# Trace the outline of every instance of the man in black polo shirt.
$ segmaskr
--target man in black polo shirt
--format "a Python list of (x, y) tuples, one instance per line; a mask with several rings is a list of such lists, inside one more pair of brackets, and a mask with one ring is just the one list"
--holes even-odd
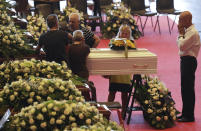
[(84, 35), (85, 43), (91, 48), (96, 48), (98, 45), (100, 41), (99, 37), (93, 33), (93, 32), (84, 27), (80, 26), (80, 18), (79, 14), (75, 13), (72, 13), (69, 18), (69, 23), (71, 31), (74, 32), (76, 30), (82, 30), (82, 31)]
[(66, 48), (68, 45), (68, 37), (70, 37), (68, 33), (60, 30), (59, 30), (58, 26), (59, 27), (58, 19), (57, 15), (53, 14), (52, 14), (47, 17), (47, 24), (50, 30), (40, 36), (39, 41), (39, 43), (36, 49), (36, 52), (39, 53), (41, 48), (43, 48), (45, 53), (46, 53), (46, 60), (49, 61), (54, 61), (58, 63), (61, 63), (63, 61), (67, 62)]

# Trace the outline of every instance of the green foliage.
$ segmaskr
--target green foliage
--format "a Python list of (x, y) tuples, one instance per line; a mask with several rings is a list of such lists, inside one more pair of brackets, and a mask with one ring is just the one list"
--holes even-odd
[(170, 93), (163, 83), (160, 81), (159, 81), (157, 77), (153, 78), (155, 77), (144, 76), (142, 80), (142, 86), (138, 88), (136, 88), (136, 96), (137, 100), (140, 104), (143, 110), (143, 114), (145, 119), (151, 126), (155, 128), (162, 129), (172, 127), (175, 123), (177, 111), (175, 107), (174, 108), (175, 103), (170, 94)]

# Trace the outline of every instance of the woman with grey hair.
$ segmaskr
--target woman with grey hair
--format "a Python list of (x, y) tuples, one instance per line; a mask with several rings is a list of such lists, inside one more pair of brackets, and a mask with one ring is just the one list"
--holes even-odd
[(68, 55), (69, 59), (70, 67), (73, 73), (79, 76), (80, 77), (85, 79), (87, 84), (88, 84), (90, 89), (91, 89), (92, 98), (91, 99), (92, 101), (96, 101), (96, 89), (93, 84), (93, 82), (88, 81), (89, 73), (89, 72), (86, 65), (87, 59), (88, 56), (90, 52), (90, 48), (89, 46), (85, 44), (84, 36), (82, 30), (75, 30), (73, 33), (73, 43), (70, 47), (68, 53), (69, 53)]

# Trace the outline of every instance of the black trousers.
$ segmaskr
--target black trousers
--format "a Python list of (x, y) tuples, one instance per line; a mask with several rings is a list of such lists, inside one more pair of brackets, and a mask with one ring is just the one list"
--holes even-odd
[(181, 80), (181, 92), (183, 105), (182, 112), (182, 116), (183, 116), (190, 119), (194, 119), (194, 115), (195, 101), (195, 74), (197, 66), (197, 61), (195, 57), (189, 56), (182, 56), (180, 62)]

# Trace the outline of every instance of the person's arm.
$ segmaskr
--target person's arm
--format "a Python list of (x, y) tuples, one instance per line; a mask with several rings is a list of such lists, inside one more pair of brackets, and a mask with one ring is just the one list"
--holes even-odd
[(177, 41), (179, 49), (182, 51), (188, 50), (190, 48), (197, 42), (198, 38), (196, 32), (189, 32), (188, 35), (184, 35), (184, 38), (183, 36), (179, 36), (178, 39), (178, 43)]
[(72, 36), (69, 32), (67, 37), (68, 37), (71, 41), (73, 37)]
[(100, 41), (100, 38), (96, 35), (94, 33), (93, 39), (94, 37), (94, 41), (95, 40), (93, 45), (92, 48), (96, 48), (98, 45)]
[(43, 42), (44, 44), (43, 40), (44, 38), (40, 36), (38, 45), (37, 46), (35, 49), (36, 54), (39, 55), (41, 54), (40, 49), (41, 51), (41, 47), (42, 49), (44, 45)]
[(38, 45), (35, 50), (36, 54), (39, 55), (40, 53), (40, 48), (41, 50), (42, 46)]

